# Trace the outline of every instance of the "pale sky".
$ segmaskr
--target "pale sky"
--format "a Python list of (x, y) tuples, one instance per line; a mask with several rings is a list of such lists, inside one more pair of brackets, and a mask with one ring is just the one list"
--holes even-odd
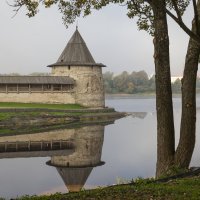
[[(34, 72), (50, 72), (50, 69), (45, 66), (56, 62), (62, 51), (75, 30), (76, 24), (70, 25), (67, 30), (62, 22), (61, 15), (55, 6), (48, 9), (40, 8), (40, 12), (33, 18), (28, 18), (22, 9), (13, 19), (14, 12), (11, 7), (7, 5), (6, 0), (0, 0), (0, 11), (1, 15), (0, 24), (1, 29), (0, 33), (0, 73), (13, 73), (28, 74)], [(79, 30), (96, 62), (105, 64), (107, 67), (103, 71), (111, 71), (118, 74), (124, 71), (130, 72), (144, 70), (150, 75), (154, 73), (153, 48), (152, 37), (148, 35), (145, 31), (138, 31), (135, 20), (129, 19), (126, 15), (126, 8), (115, 5), (111, 5), (99, 11), (95, 11), (89, 16), (78, 20)], [(171, 72), (173, 76), (181, 76), (183, 70), (186, 51), (188, 40), (188, 36), (174, 23), (170, 21), (169, 26), (171, 58)], [(192, 12), (189, 10), (185, 18), (190, 27)], [(13, 1), (9, 0), (10, 4)]]

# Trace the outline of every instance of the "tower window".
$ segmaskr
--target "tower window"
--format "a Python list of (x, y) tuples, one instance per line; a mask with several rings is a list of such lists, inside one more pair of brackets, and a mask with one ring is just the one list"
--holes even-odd
[(68, 66), (68, 70), (70, 70), (70, 66)]

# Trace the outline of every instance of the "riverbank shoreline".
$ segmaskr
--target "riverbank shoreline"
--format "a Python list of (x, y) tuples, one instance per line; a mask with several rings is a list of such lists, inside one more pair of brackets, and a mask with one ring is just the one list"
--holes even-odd
[[(154, 93), (145, 93), (129, 94), (123, 93), (120, 93), (116, 94), (105, 94), (106, 99), (124, 98), (142, 99), (145, 99), (156, 98), (156, 94)], [(175, 98), (181, 98), (181, 93), (176, 93), (178, 94), (172, 94), (172, 97)], [(197, 97), (200, 96), (200, 93), (197, 93)]]
[(99, 108), (67, 109), (31, 108), (0, 108), (0, 137), (4, 136), (21, 134), (25, 134), (43, 132), (57, 129), (68, 128), (75, 128), (83, 126), (98, 124), (107, 124), (114, 123), (114, 121), (123, 117), (128, 116), (127, 112), (117, 112), (112, 108)]

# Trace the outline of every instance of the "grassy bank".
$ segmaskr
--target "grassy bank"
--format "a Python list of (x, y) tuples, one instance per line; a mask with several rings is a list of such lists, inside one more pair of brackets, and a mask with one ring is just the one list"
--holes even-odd
[(192, 178), (182, 179), (170, 181), (166, 183), (154, 183), (148, 180), (141, 180), (137, 181), (132, 184), (128, 185), (119, 185), (102, 188), (92, 190), (77, 192), (79, 193), (57, 194), (59, 193), (49, 196), (26, 196), (16, 199), (21, 200), (114, 200), (112, 199), (119, 200), (200, 200), (200, 177), (194, 177)]
[(64, 105), (40, 104), (8, 103), (0, 103), (0, 136), (3, 136), (17, 134), (24, 134), (41, 132), (53, 130), (63, 128), (70, 128), (93, 124), (98, 123), (111, 123), (115, 120), (120, 118), (126, 116), (126, 113), (120, 113), (111, 108), (97, 109), (91, 109), (84, 108), (78, 105), (68, 105), (70, 104)]
[(38, 108), (55, 109), (82, 109), (86, 108), (82, 106), (77, 104), (47, 104), (31, 103), (20, 103), (4, 102), (0, 102), (0, 108)]

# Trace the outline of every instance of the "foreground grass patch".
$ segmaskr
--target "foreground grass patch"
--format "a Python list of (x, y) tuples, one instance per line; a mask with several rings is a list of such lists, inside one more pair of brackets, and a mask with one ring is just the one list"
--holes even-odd
[(20, 103), (4, 102), (0, 102), (0, 108), (38, 108), (55, 109), (81, 109), (86, 108), (82, 106), (77, 104), (47, 104), (31, 103)]
[(21, 200), (114, 200), (112, 199), (119, 200), (151, 200), (149, 199), (156, 200), (200, 200), (200, 180), (199, 176), (194, 178), (182, 179), (178, 180), (174, 180), (167, 183), (154, 183), (150, 181), (138, 182), (128, 185), (118, 185), (105, 188), (101, 188), (93, 190), (83, 191), (76, 193), (61, 194), (57, 193), (53, 195), (49, 196), (26, 196), (16, 199)]

